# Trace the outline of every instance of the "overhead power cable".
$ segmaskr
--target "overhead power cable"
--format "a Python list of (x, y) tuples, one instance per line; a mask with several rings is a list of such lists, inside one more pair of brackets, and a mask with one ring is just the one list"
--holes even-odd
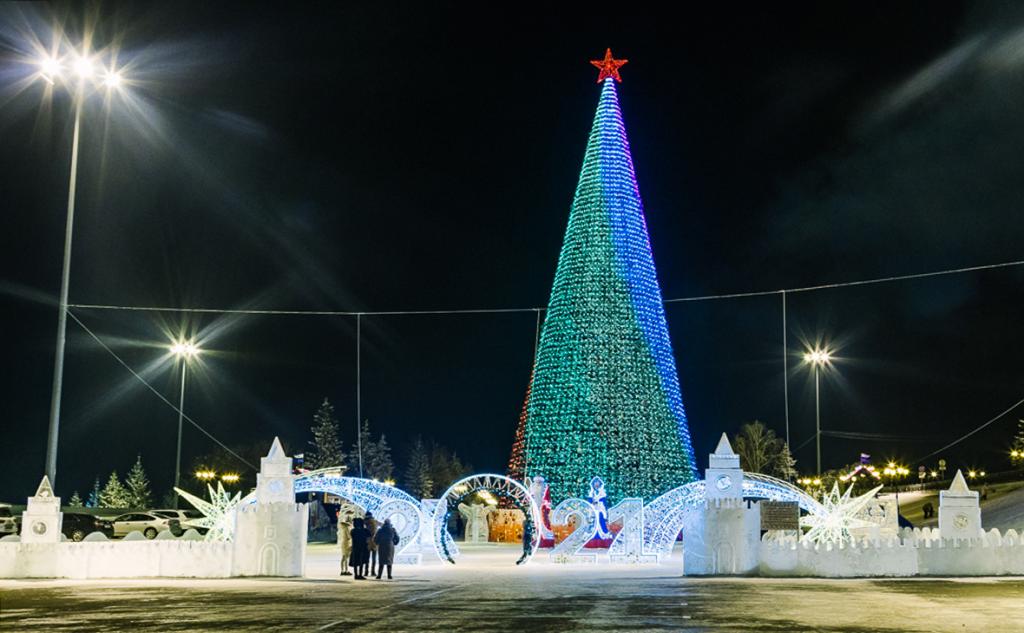
[[(69, 304), (70, 308), (101, 310), (194, 313), (314, 316), (386, 316), (409, 315), (486, 314), (539, 312), (547, 309), (541, 307), (519, 308), (492, 308), (437, 310), (405, 310), (371, 311), (257, 309), (203, 308), (192, 308), (157, 306), (140, 306), (97, 304)], [(674, 303), (753, 297), (804, 292), (869, 285), (1013, 267), (1024, 265), (1024, 260), (1005, 262), (910, 274), (792, 288), (673, 298), (664, 300), (665, 304)]]
[(254, 470), (259, 471), (257, 467), (242, 457), (231, 449), (183, 412), (150, 384), (104, 342), (72, 312), (68, 309), (67, 314), (87, 333), (115, 359), (150, 391), (198, 430), (228, 453)]

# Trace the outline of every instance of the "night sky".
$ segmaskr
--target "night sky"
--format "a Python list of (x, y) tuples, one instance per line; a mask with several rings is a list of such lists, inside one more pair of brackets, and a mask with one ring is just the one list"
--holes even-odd
[[(555, 12), (547, 5), (494, 7), (379, 2), (374, 8), (328, 3), (262, 9), (252, 5), (3, 6), (0, 16), (0, 307), (6, 354), (0, 390), (0, 500), (21, 502), (43, 473), (68, 176), (71, 102), (65, 90), (50, 99), (24, 58), (62, 22), (74, 42), (94, 30), (94, 49), (115, 45), (130, 81), (127, 98), (92, 97), (85, 105), (70, 297), (72, 303), (191, 307), (368, 311), (545, 307), (599, 90), (589, 62), (608, 48), (628, 60), (619, 93), (665, 298), (795, 287), (1022, 259), (1024, 188), (1024, 12), (1010, 5), (949, 3), (744, 6), (666, 14), (590, 4)], [(1020, 365), (1024, 268), (789, 295), (790, 419), (794, 447), (813, 437), (813, 385), (797, 363), (804, 341), (825, 337), (842, 358), (822, 386), (822, 427), (865, 437), (824, 439), (825, 468), (848, 464), (864, 452), (918, 466), (916, 460), (989, 419), (1024, 396)], [(304, 450), (312, 414), (325, 395), (335, 404), (346, 443), (354, 439), (356, 354), (353, 317), (180, 315), (75, 309), (77, 316), (171, 401), (177, 398), (178, 376), (172, 364), (158, 362), (171, 333), (194, 332), (210, 351), (190, 377), (185, 411), (227, 444), (267, 443), (279, 434), (291, 452)], [(385, 431), (401, 468), (407, 442), (417, 433), (449, 446), (479, 471), (504, 469), (532, 363), (536, 316), (525, 314), (363, 317), (362, 410), (375, 432)], [(780, 296), (669, 304), (667, 312), (689, 422), (701, 468), (720, 434), (755, 418), (784, 433)], [(142, 457), (160, 493), (172, 483), (177, 416), (70, 320), (57, 491), (66, 497)], [(957, 466), (1005, 469), (1015, 412), (943, 455)], [(186, 429), (184, 464), (215, 447), (193, 429)], [(796, 452), (799, 470), (814, 469), (813, 441)]]

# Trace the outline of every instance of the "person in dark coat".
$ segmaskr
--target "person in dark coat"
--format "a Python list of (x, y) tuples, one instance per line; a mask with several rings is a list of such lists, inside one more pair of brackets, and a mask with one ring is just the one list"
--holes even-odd
[(374, 538), (374, 541), (377, 547), (377, 571), (376, 578), (380, 580), (385, 564), (387, 567), (387, 576), (389, 580), (392, 579), (392, 567), (394, 558), (395, 548), (400, 539), (389, 519), (386, 519), (383, 524), (379, 527)]
[(364, 526), (363, 519), (357, 518), (353, 520), (353, 528), (351, 531), (351, 547), (350, 564), (355, 574), (354, 579), (359, 580), (366, 579), (366, 567), (369, 561), (369, 553), (370, 533)]
[(374, 575), (377, 564), (377, 546), (375, 540), (375, 536), (378, 529), (378, 523), (371, 512), (367, 511), (363, 520), (365, 527), (368, 531), (369, 535), (369, 542), (368, 546), (369, 550), (368, 558), (369, 568), (369, 575)]

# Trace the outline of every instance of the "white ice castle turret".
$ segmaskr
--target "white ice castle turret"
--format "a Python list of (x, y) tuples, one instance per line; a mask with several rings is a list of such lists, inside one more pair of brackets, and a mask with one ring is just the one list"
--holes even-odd
[(279, 440), (276, 436), (266, 457), (261, 458), (261, 470), (257, 477), (256, 503), (240, 503), (237, 509), (232, 576), (302, 576), (304, 572), (308, 513), (308, 505), (295, 503), (292, 457), (286, 456)]
[(939, 530), (941, 538), (976, 538), (982, 535), (982, 528), (978, 492), (969, 489), (961, 471), (958, 470), (949, 489), (940, 492), (939, 523)]
[(285, 454), (279, 439), (276, 436), (267, 455), (261, 459), (261, 468), (257, 478), (256, 494), (258, 503), (270, 503), (283, 502), (294, 503), (294, 486), (292, 472), (293, 459)]
[(723, 433), (714, 453), (709, 456), (709, 467), (706, 471), (706, 499), (742, 499), (742, 488), (743, 472), (740, 467), (740, 459), (731, 446), (725, 433)]
[(34, 496), (28, 498), (26, 509), (22, 516), (22, 525), (20, 539), (21, 543), (57, 543), (61, 541), (62, 517), (60, 498), (55, 496), (48, 477), (44, 475)]
[(690, 527), (683, 532), (684, 550), (684, 574), (689, 575), (734, 575), (755, 573), (759, 566), (760, 530), (760, 508), (758, 504), (744, 501), (742, 492), (743, 478), (739, 457), (733, 450), (724, 432), (716, 449), (709, 457), (709, 466), (705, 474), (705, 505), (697, 511), (699, 515)]

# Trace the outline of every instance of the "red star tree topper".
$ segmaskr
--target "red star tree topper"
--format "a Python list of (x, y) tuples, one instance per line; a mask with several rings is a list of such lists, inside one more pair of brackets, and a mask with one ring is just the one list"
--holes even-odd
[(607, 48), (604, 60), (591, 60), (590, 62), (593, 66), (597, 67), (600, 71), (597, 83), (601, 83), (605, 79), (609, 77), (614, 78), (618, 83), (622, 81), (619, 72), (619, 68), (629, 62), (625, 59), (619, 60), (613, 59), (611, 49)]

